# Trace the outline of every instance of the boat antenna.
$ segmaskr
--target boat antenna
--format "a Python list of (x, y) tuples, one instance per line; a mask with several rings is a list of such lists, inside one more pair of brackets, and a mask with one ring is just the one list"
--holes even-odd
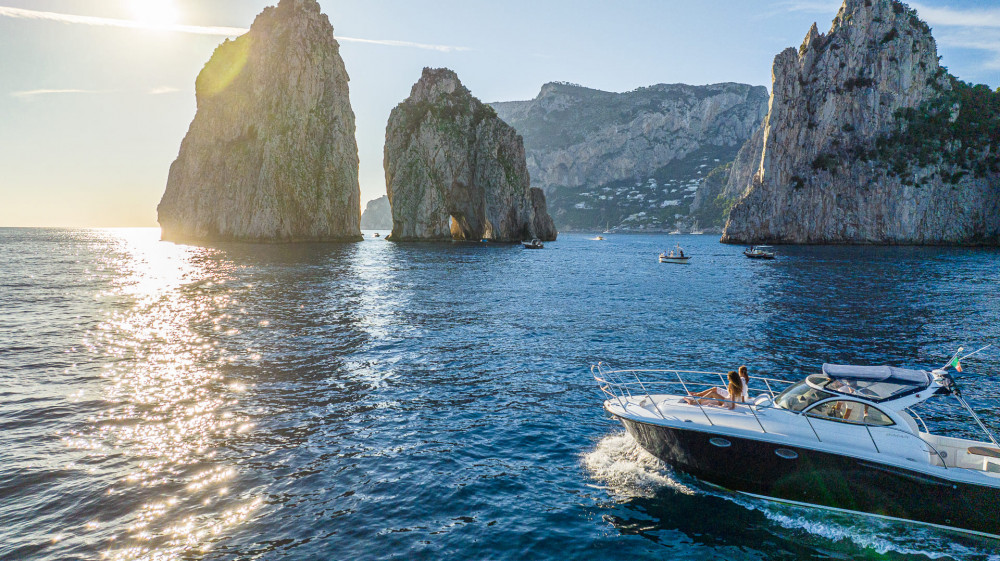
[[(958, 385), (952, 379), (953, 395), (973, 418), (979, 426), (987, 435), (994, 445), (1000, 448), (1000, 444), (997, 439), (989, 429), (983, 422), (979, 416), (963, 397)], [(945, 366), (944, 369), (946, 369), (956, 362), (956, 358), (958, 362), (989, 348), (992, 345), (988, 345), (960, 358), (957, 358), (959, 354), (964, 350), (960, 347)], [(949, 378), (951, 376), (945, 375)]]
[(971, 353), (961, 357), (959, 360), (960, 361), (964, 360), (989, 348), (993, 345), (989, 344)]

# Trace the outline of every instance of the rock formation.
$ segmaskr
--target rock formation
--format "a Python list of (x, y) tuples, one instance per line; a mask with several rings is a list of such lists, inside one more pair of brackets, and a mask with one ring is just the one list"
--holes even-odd
[(383, 196), (368, 202), (366, 207), (361, 216), (361, 230), (388, 230), (392, 228), (392, 217), (390, 204), (387, 196)]
[(679, 84), (660, 84), (623, 93), (607, 92), (564, 83), (549, 83), (544, 85), (536, 98), (529, 101), (499, 102), (491, 104), (501, 118), (512, 126), (524, 137), (529, 171), (535, 184), (548, 192), (554, 186), (578, 187), (603, 185), (621, 179), (645, 178), (658, 169), (707, 145), (729, 147), (734, 153), (759, 126), (767, 110), (767, 92), (765, 88), (733, 83), (698, 86)]
[(157, 209), (164, 240), (301, 241), (360, 240), (360, 193), (358, 179), (359, 160), (355, 136), (355, 118), (349, 102), (348, 77), (331, 24), (315, 0), (281, 0), (276, 7), (266, 8), (256, 19), (247, 34), (219, 46), (196, 80), (197, 112), (169, 174), (166, 190)]
[(846, 0), (827, 34), (820, 34), (814, 23), (799, 50), (787, 49), (775, 58), (769, 112), (760, 131), (741, 149), (725, 191), (744, 195), (732, 210), (722, 241), (736, 243), (997, 243), (1000, 239), (1000, 171), (997, 166), (995, 125), (1000, 125), (1000, 95), (961, 83), (939, 67), (935, 42), (927, 25), (910, 8), (894, 0)]
[[(534, 100), (492, 103), (498, 114), (523, 136), (533, 185), (544, 188), (559, 228), (592, 228), (615, 224), (632, 215), (651, 223), (658, 219), (670, 230), (677, 214), (687, 215), (691, 196), (689, 186), (700, 181), (709, 170), (732, 160), (738, 150), (760, 124), (767, 111), (767, 89), (732, 82), (698, 87), (681, 84), (660, 84), (623, 93), (607, 92), (565, 83), (547, 83)], [(659, 185), (655, 192), (645, 188), (652, 179)]]
[(390, 239), (395, 241), (468, 240), (516, 241), (535, 237), (553, 241), (557, 233), (547, 211), (543, 191), (530, 187), (522, 138), (489, 107), (473, 97), (451, 70), (425, 68), (419, 81), (413, 86), (410, 96), (392, 111), (387, 126), (384, 162), (388, 195), (391, 204), (393, 228)]

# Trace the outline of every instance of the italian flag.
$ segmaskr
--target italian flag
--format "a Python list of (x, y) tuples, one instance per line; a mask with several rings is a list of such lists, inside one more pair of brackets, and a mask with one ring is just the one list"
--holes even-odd
[(957, 357), (947, 366), (954, 366), (955, 370), (958, 372), (963, 372), (962, 367), (960, 363), (960, 359)]

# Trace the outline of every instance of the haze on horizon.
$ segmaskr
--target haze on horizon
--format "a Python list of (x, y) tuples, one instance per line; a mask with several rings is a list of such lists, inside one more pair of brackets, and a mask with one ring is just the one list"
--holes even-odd
[[(156, 206), (165, 189), (167, 174), (195, 112), (194, 79), (218, 44), (249, 26), (260, 11), (278, 0), (220, 0), (208, 6), (189, 0), (0, 0), (0, 67), (4, 68), (0, 97), (0, 226), (50, 226), (83, 227), (156, 226)], [(771, 60), (781, 49), (798, 46), (814, 20), (825, 33), (841, 4), (841, 0), (767, 0), (757, 3), (717, 0), (699, 2), (636, 0), (617, 2), (555, 0), (539, 4), (518, 0), (500, 5), (457, 1), (319, 0), (324, 12), (331, 18), (351, 80), (351, 102), (357, 117), (362, 203), (385, 194), (382, 153), (386, 120), (391, 109), (406, 97), (424, 66), (452, 68), (478, 98), (488, 101), (531, 99), (546, 81), (567, 81), (602, 90), (624, 91), (653, 84), (739, 82), (770, 87)], [(1000, 87), (1000, 8), (971, 0), (924, 0), (910, 3), (933, 28), (943, 65), (962, 80)]]

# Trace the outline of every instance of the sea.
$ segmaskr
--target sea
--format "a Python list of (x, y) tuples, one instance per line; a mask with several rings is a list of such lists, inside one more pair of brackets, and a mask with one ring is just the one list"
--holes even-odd
[[(800, 380), (826, 362), (939, 367), (957, 350), (1000, 344), (1000, 250), (987, 248), (779, 246), (775, 261), (753, 261), (711, 235), (564, 235), (541, 250), (485, 243), (391, 243), (368, 232), (362, 243), (281, 245), (217, 244), (203, 247), (162, 242), (157, 229), (0, 229), (0, 560), (316, 560), (923, 559), (1000, 560), (999, 542), (908, 523), (782, 505), (720, 490), (674, 470), (645, 453), (604, 410), (591, 366), (727, 371), (745, 363), (753, 374)], [(988, 426), (1000, 431), (1000, 350), (992, 348), (966, 360), (958, 380)], [(688, 265), (658, 263), (657, 254), (678, 244), (693, 257)], [(941, 414), (935, 420), (961, 430), (972, 422)]]

